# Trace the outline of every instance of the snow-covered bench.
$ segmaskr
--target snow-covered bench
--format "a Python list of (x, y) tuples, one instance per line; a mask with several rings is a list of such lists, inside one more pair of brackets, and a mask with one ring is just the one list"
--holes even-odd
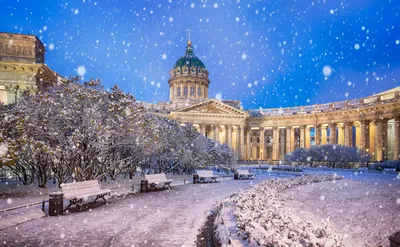
[(250, 179), (254, 178), (254, 174), (250, 173), (249, 170), (237, 170), (238, 177), (239, 179), (241, 178), (245, 179), (246, 178)]
[(149, 190), (150, 189), (152, 188), (156, 189), (157, 185), (161, 183), (165, 184), (164, 185), (163, 187), (164, 189), (167, 185), (170, 189), (171, 187), (170, 185), (173, 180), (169, 180), (164, 173), (159, 173), (161, 174), (145, 174), (145, 178), (150, 186)]
[(204, 181), (208, 178), (210, 178), (211, 182), (213, 182), (211, 181), (217, 182), (216, 180), (218, 176), (213, 174), (214, 173), (210, 170), (200, 170), (196, 171), (196, 173), (199, 177), (199, 181), (206, 182)]
[(96, 196), (95, 202), (100, 198), (106, 202), (105, 196), (110, 194), (111, 191), (108, 189), (101, 189), (98, 180), (89, 180), (91, 181), (86, 181), (69, 183), (65, 183), (61, 184), (61, 188), (63, 193), (64, 198), (69, 200), (69, 204), (65, 210), (71, 206), (76, 205), (79, 209), (82, 204), (84, 199), (86, 199), (91, 196)]

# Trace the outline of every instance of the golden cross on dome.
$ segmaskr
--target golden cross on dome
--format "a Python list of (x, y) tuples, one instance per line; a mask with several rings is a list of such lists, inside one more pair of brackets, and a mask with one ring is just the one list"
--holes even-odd
[(190, 44), (191, 43), (190, 38), (190, 34), (191, 30), (190, 29), (186, 29), (186, 30), (188, 33), (188, 44)]

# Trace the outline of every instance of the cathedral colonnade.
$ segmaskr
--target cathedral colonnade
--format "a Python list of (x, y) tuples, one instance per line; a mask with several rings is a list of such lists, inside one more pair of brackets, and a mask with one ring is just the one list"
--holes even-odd
[[(239, 160), (283, 160), (286, 154), (293, 152), (297, 148), (309, 148), (315, 145), (335, 144), (353, 147), (357, 147), (361, 155), (370, 155), (371, 161), (398, 160), (400, 155), (400, 100), (399, 91), (388, 92), (355, 101), (334, 102), (322, 105), (279, 109), (272, 109), (248, 111), (250, 114), (241, 119), (241, 124), (222, 124), (226, 115), (213, 113), (212, 120), (219, 119), (217, 124), (198, 124), (200, 132), (210, 138), (219, 142), (228, 144), (236, 154)], [(199, 115), (196, 120), (202, 120)]]
[(286, 154), (293, 152), (297, 148), (309, 148), (314, 145), (336, 144), (340, 145), (357, 147), (362, 155), (369, 155), (372, 160), (398, 160), (400, 153), (400, 115), (392, 119), (363, 120), (359, 121), (311, 125), (273, 126), (260, 126), (221, 124), (193, 124), (200, 133), (220, 143), (229, 145), (235, 153), (238, 160), (282, 160)]

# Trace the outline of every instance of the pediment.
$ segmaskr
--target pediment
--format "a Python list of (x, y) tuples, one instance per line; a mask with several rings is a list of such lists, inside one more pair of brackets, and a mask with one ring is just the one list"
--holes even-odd
[(239, 109), (235, 108), (220, 101), (214, 100), (215, 99), (211, 99), (204, 102), (180, 109), (175, 112), (186, 113), (195, 113), (212, 114), (233, 115), (239, 115), (246, 116), (249, 114), (248, 113)]

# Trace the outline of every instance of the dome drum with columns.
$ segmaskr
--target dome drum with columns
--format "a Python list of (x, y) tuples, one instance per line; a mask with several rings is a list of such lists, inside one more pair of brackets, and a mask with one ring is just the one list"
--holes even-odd
[(185, 55), (179, 58), (176, 62), (173, 68), (170, 72), (170, 77), (169, 81), (170, 89), (170, 101), (172, 102), (181, 100), (200, 99), (208, 98), (208, 88), (210, 81), (208, 78), (208, 72), (203, 62), (199, 58), (195, 56), (193, 52), (193, 48), (189, 39), (186, 48)]

